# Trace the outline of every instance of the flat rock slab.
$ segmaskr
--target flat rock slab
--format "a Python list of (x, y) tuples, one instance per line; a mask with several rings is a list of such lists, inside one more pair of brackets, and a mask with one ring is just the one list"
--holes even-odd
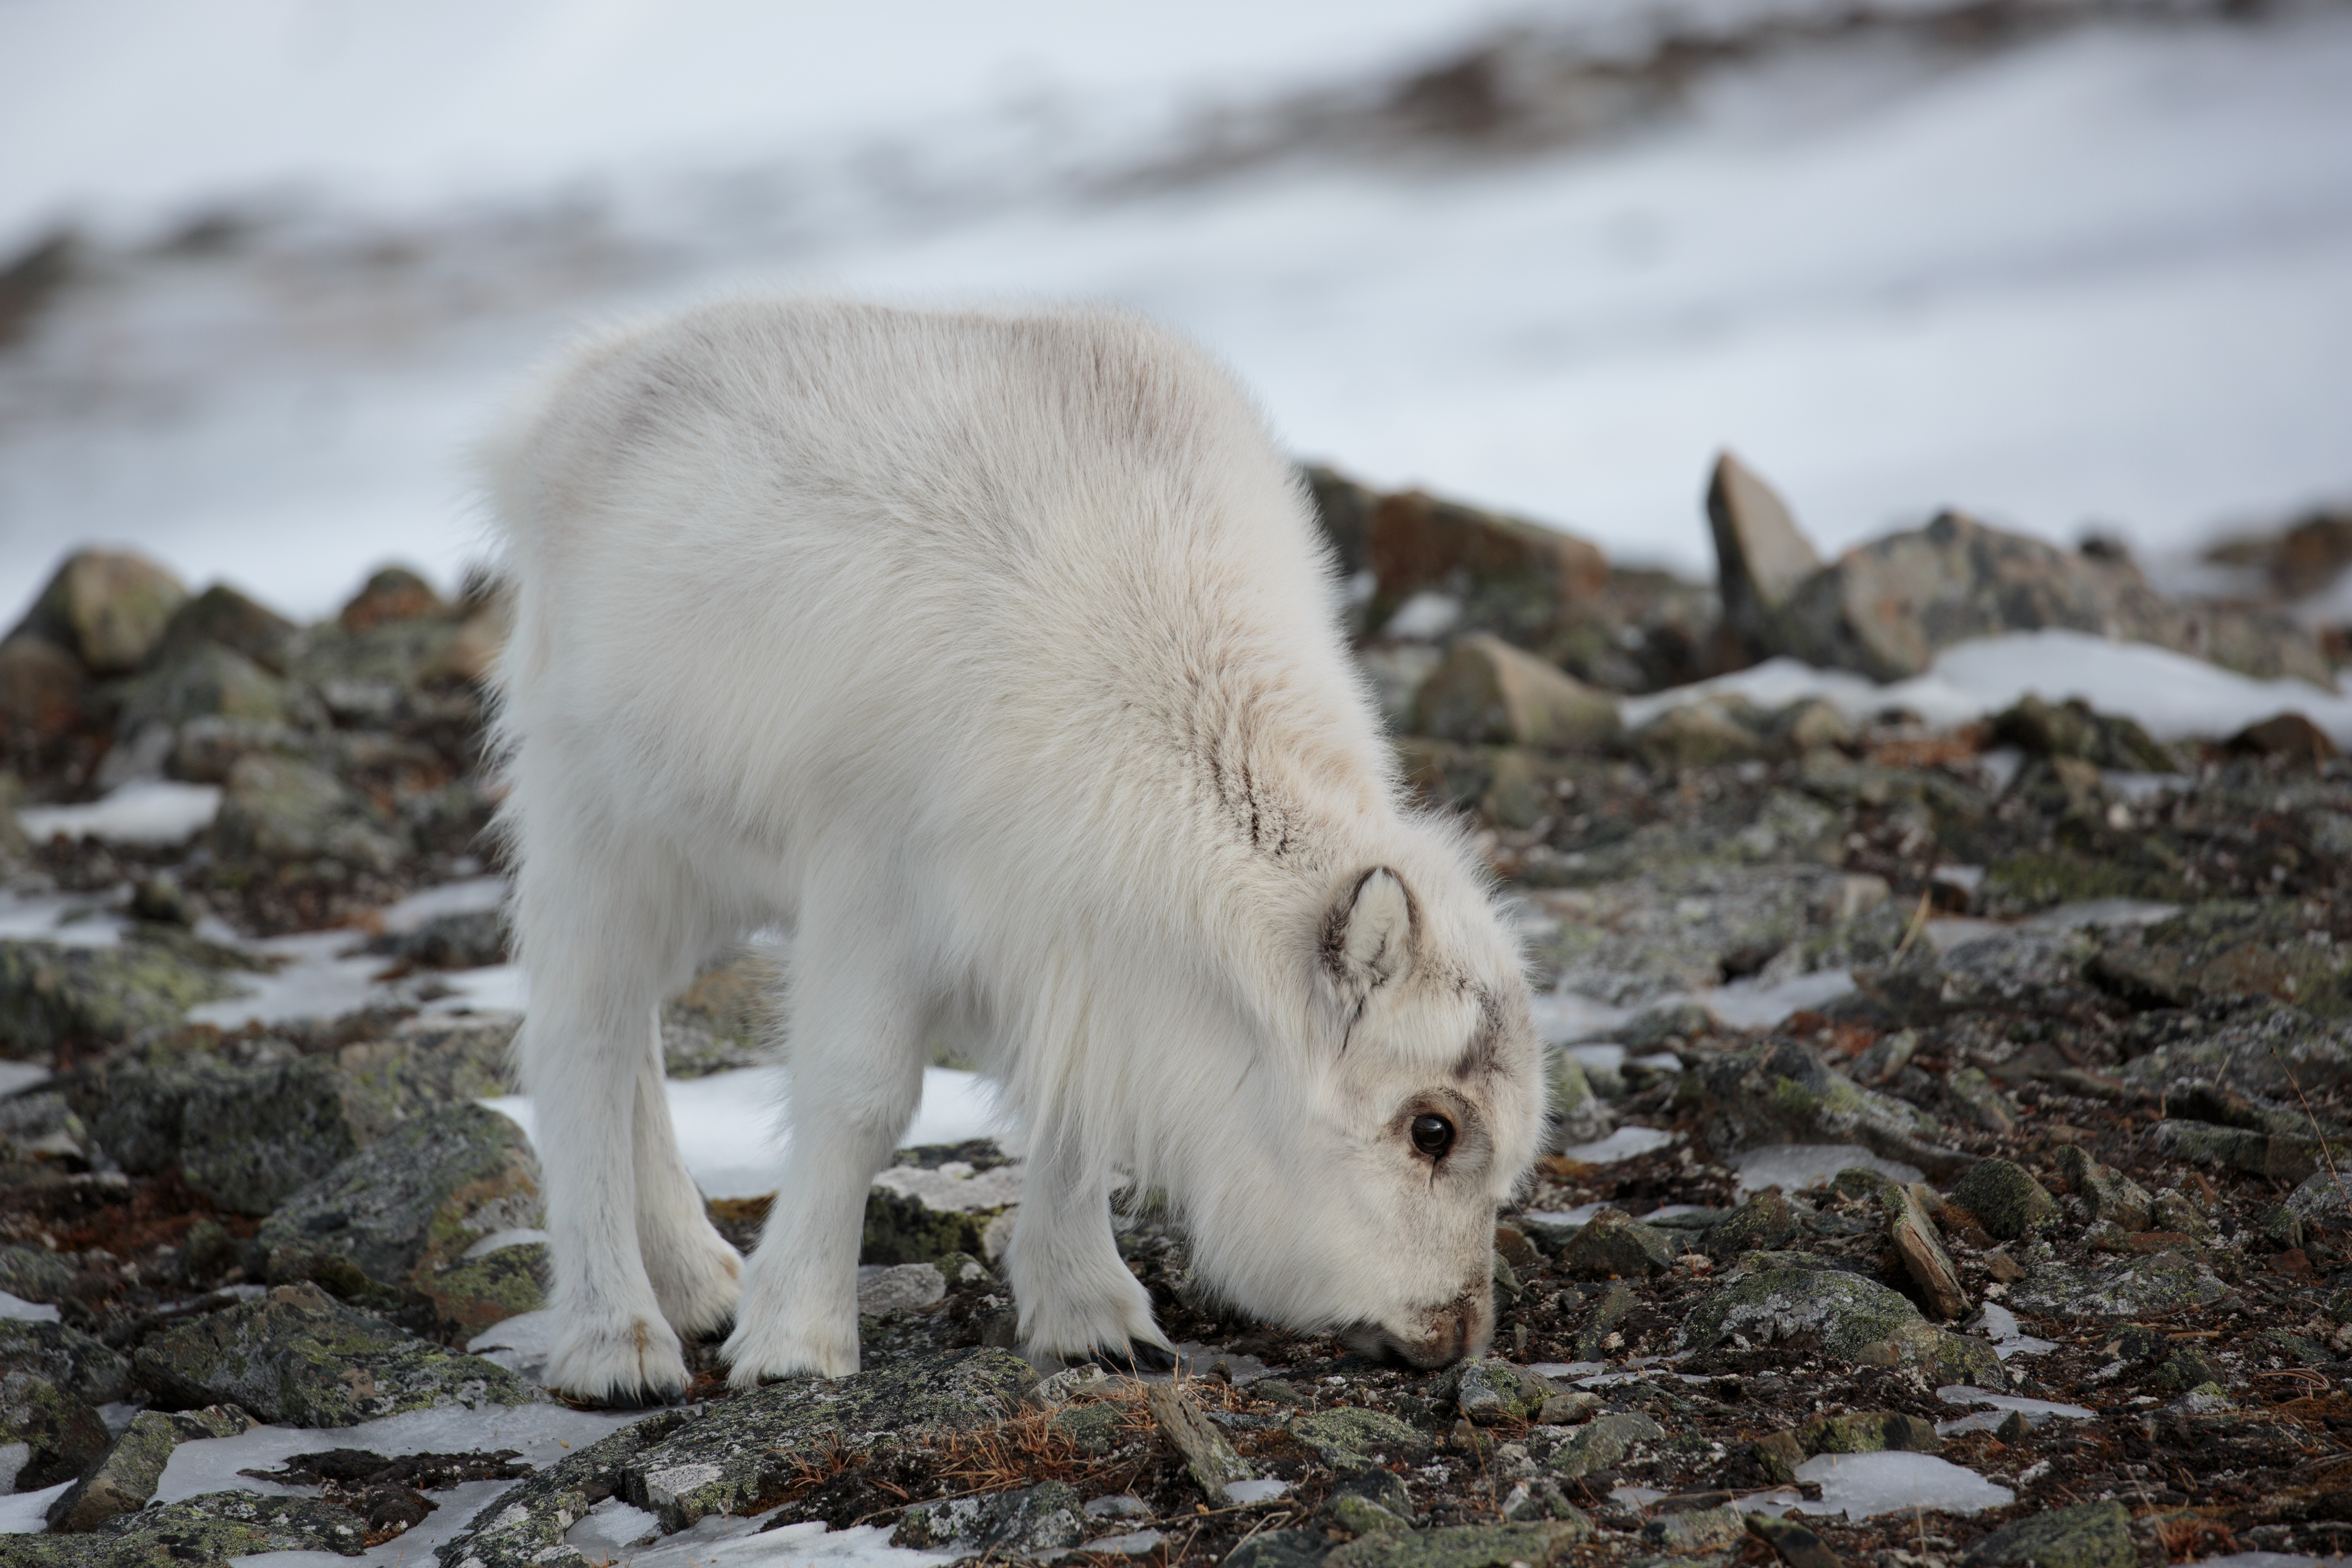
[(275, 1289), (268, 1296), (204, 1318), (143, 1346), (134, 1359), (141, 1375), (173, 1402), (190, 1406), (226, 1403), (241, 1406), (267, 1422), (306, 1427), (340, 1427), (408, 1411), (454, 1405), (468, 1408), (527, 1404), (539, 1397), (512, 1373), (483, 1359), (446, 1350), (390, 1323), (337, 1301), (305, 1281)]
[(326, 1551), (354, 1557), (364, 1551), (365, 1524), (359, 1517), (334, 1503), (301, 1497), (265, 1497), (242, 1490), (196, 1496), (157, 1508), (115, 1516), (87, 1533), (0, 1536), (0, 1563), (8, 1568), (195, 1568), (252, 1554), (288, 1551)]
[(1460, 1527), (1367, 1535), (1337, 1549), (1322, 1560), (1330, 1568), (1511, 1568), (1511, 1564), (1525, 1563), (1538, 1567), (1565, 1559), (1572, 1548), (1591, 1534), (1590, 1523), (1580, 1518), (1536, 1523)]
[(2174, 1252), (2159, 1252), (2100, 1269), (2075, 1268), (2053, 1263), (2042, 1265), (2011, 1292), (2011, 1304), (2019, 1310), (2068, 1319), (2135, 1319), (2182, 1307), (2214, 1302), (2228, 1293), (2228, 1287), (2204, 1265)]
[(887, 1444), (996, 1426), (1020, 1409), (1038, 1377), (1026, 1363), (1004, 1351), (943, 1352), (840, 1379), (796, 1378), (699, 1411), (667, 1413), (625, 1429), (550, 1467), (500, 1498), (437, 1552), (445, 1568), (577, 1568), (587, 1560), (563, 1542), (563, 1534), (593, 1503), (615, 1495), (658, 1516), (666, 1531), (677, 1531), (710, 1514), (747, 1515), (772, 1504), (800, 1474), (798, 1462), (835, 1447), (853, 1455)]

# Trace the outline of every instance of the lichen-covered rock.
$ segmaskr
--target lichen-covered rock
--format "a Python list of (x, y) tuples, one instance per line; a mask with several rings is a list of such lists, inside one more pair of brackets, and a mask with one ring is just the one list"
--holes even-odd
[(1704, 1509), (1679, 1510), (1658, 1515), (1642, 1527), (1641, 1537), (1643, 1544), (1677, 1557), (1685, 1557), (1703, 1552), (1721, 1551), (1743, 1543), (1748, 1534), (1743, 1516), (1736, 1507), (1727, 1504)]
[(1622, 729), (1615, 701), (1544, 660), (1487, 634), (1474, 634), (1458, 639), (1445, 658), (1423, 684), (1415, 701), (1412, 728), (1417, 732), (1463, 743), (1523, 746), (1551, 752), (1590, 751), (1607, 745)]
[(2130, 1568), (2139, 1560), (2131, 1534), (2131, 1512), (2124, 1501), (2110, 1500), (2043, 1511), (2006, 1524), (1977, 1543), (1963, 1561), (1972, 1568)]
[(257, 1239), (271, 1257), (273, 1271), (289, 1278), (308, 1277), (302, 1260), (310, 1254), (329, 1254), (348, 1258), (373, 1280), (395, 1288), (417, 1285), (426, 1276), (457, 1265), (472, 1244), (496, 1232), (535, 1226), (541, 1215), (537, 1163), (524, 1133), (510, 1119), (476, 1104), (463, 1104), (405, 1121), (288, 1199), (264, 1222)]
[(1690, 1350), (1706, 1349), (1737, 1335), (1757, 1344), (1799, 1338), (1816, 1338), (1827, 1353), (1852, 1361), (1867, 1346), (1885, 1341), (1903, 1325), (1922, 1321), (1917, 1309), (1897, 1292), (1850, 1273), (1775, 1267), (1733, 1279), (1708, 1295), (1688, 1314), (1680, 1342)]
[(2015, 1013), (2059, 1014), (2097, 1005), (2101, 994), (2084, 975), (2084, 966), (2098, 951), (2095, 934), (2084, 929), (2026, 929), (2000, 931), (1958, 944), (1940, 954), (1928, 943), (1918, 944), (1900, 961), (1857, 975), (1857, 984), (1895, 1020), (1906, 1024), (1927, 1024), (1958, 1014), (1995, 1010)]
[(104, 1453), (109, 1436), (104, 1423), (88, 1405), (38, 1373), (14, 1367), (0, 1374), (0, 1446), (24, 1444), (27, 1452), (12, 1480), (15, 1490), (39, 1490), (78, 1475)]
[(2293, 1005), (2316, 1018), (2352, 1018), (2352, 943), (2331, 934), (2325, 913), (2291, 899), (2207, 900), (2189, 906), (2165, 922), (2115, 933), (2092, 963), (2091, 974), (2101, 984), (2144, 1005), (2185, 1006), (2203, 1000), (2261, 996)]
[(254, 1421), (234, 1405), (215, 1405), (205, 1409), (171, 1415), (151, 1411), (140, 1412), (92, 1465), (85, 1465), (77, 1482), (50, 1504), (46, 1517), (50, 1531), (71, 1533), (92, 1530), (104, 1521), (144, 1508), (152, 1498), (173, 1452), (184, 1441), (234, 1436), (252, 1428)]
[(1548, 1102), (1553, 1142), (1562, 1146), (1598, 1140), (1611, 1130), (1614, 1118), (1595, 1091), (1582, 1063), (1563, 1049), (1547, 1051)]
[(2221, 1300), (2229, 1291), (2221, 1280), (2200, 1262), (2172, 1252), (2158, 1252), (2097, 1269), (2075, 1268), (2052, 1261), (2042, 1264), (2011, 1292), (2010, 1301), (2020, 1310), (2059, 1318), (2129, 1320)]
[(89, 1049), (120, 1044), (147, 1030), (177, 1026), (191, 1006), (232, 996), (238, 989), (232, 976), (246, 963), (208, 943), (151, 927), (141, 927), (112, 947), (67, 947), (47, 942), (0, 940), (0, 1053), (16, 1059), (44, 1059), (64, 1047)]
[(38, 1375), (92, 1408), (127, 1398), (131, 1363), (112, 1348), (60, 1322), (0, 1320), (0, 1368), (26, 1371)]
[(12, 635), (30, 634), (73, 652), (91, 673), (102, 676), (126, 674), (141, 666), (188, 595), (184, 587), (167, 569), (131, 552), (87, 550), (71, 554), (58, 568)]
[(961, 1498), (908, 1508), (890, 1537), (891, 1544), (910, 1549), (1034, 1558), (1075, 1547), (1086, 1538), (1086, 1521), (1077, 1492), (1065, 1483), (1050, 1480), (1036, 1486), (980, 1498)]
[(1801, 1226), (1790, 1202), (1776, 1186), (1751, 1195), (1744, 1204), (1705, 1233), (1703, 1250), (1717, 1263), (1728, 1261), (1748, 1252), (1777, 1250), (1789, 1245), (1800, 1233)]
[(1555, 1267), (1569, 1279), (1597, 1281), (1616, 1279), (1643, 1279), (1669, 1268), (1681, 1248), (1661, 1229), (1638, 1222), (1619, 1209), (1605, 1208), (1598, 1212), (1559, 1252)]
[(316, 725), (323, 717), (305, 696), (243, 654), (210, 642), (198, 642), (127, 685), (117, 721), (117, 734), (127, 741), (157, 725), (169, 731), (200, 719), (216, 719), (250, 725)]
[(524, 1313), (544, 1309), (552, 1279), (550, 1250), (544, 1242), (525, 1242), (499, 1248), (414, 1279), (413, 1288), (428, 1300), (439, 1317), (468, 1336)]
[(1466, 1362), (1458, 1369), (1455, 1395), (1460, 1414), (1475, 1426), (1491, 1426), (1532, 1419), (1557, 1391), (1544, 1377), (1497, 1358)]
[(255, 752), (241, 757), (229, 770), (211, 837), (215, 852), (226, 859), (278, 862), (327, 859), (377, 872), (391, 871), (409, 851), (396, 824), (363, 795), (324, 769), (290, 756)]
[(366, 1524), (353, 1513), (333, 1503), (312, 1498), (259, 1495), (247, 1491), (226, 1491), (188, 1498), (176, 1502), (107, 1519), (87, 1533), (0, 1537), (0, 1563), (10, 1568), (207, 1568), (257, 1553), (295, 1551), (326, 1551), (354, 1557), (365, 1551)]
[(1764, 731), (1762, 714), (1755, 714), (1756, 723), (1743, 722), (1750, 711), (1727, 700), (1717, 699), (1679, 704), (1661, 713), (1630, 737), (1632, 749), (1654, 770), (1664, 773), (1684, 769), (1714, 767), (1770, 757), (1779, 748)]
[[(2173, 1119), (2158, 1122), (2147, 1131), (2148, 1147), (2167, 1157), (2191, 1163), (2219, 1166), (2281, 1182), (2300, 1183), (2325, 1166), (2320, 1138)], [(2328, 1139), (2326, 1148), (2340, 1163), (2352, 1155), (2352, 1139)]]
[(663, 1005), (660, 1024), (666, 1070), (671, 1079), (691, 1079), (765, 1063), (769, 1049), (780, 1040), (782, 1022), (777, 1002), (783, 978), (772, 952), (754, 946), (706, 968), (685, 991)]
[(859, 1260), (862, 1265), (898, 1265), (940, 1261), (957, 1254), (987, 1257), (986, 1236), (990, 1222), (1020, 1202), (1024, 1173), (1017, 1163), (994, 1163), (982, 1170), (970, 1161), (953, 1160), (933, 1165), (897, 1164), (878, 1173), (866, 1205)]
[(1720, 1156), (1773, 1143), (1859, 1144), (1882, 1156), (1913, 1164), (1933, 1175), (1951, 1174), (1974, 1163), (1971, 1157), (1924, 1142), (1940, 1131), (1930, 1119), (1900, 1100), (1864, 1089), (1828, 1068), (1811, 1047), (1791, 1040), (1780, 1039), (1714, 1058), (1686, 1079), (1676, 1103), (1696, 1111), (1709, 1146)]
[(1392, 1415), (1366, 1408), (1349, 1406), (1293, 1417), (1287, 1426), (1293, 1437), (1334, 1468), (1353, 1468), (1428, 1448), (1429, 1436)]
[(1806, 1455), (1865, 1453), (1895, 1450), (1934, 1453), (1943, 1443), (1931, 1423), (1901, 1412), (1874, 1411), (1851, 1413), (1818, 1418), (1797, 1428), (1798, 1442)]
[(1706, 495), (1706, 508), (1718, 563), (1717, 578), (1725, 624), (1749, 658), (1761, 661), (1776, 647), (1775, 623), (1800, 585), (1820, 569), (1821, 560), (1776, 491), (1727, 452), (1719, 453)]
[(2151, 1228), (2149, 1220), (2151, 1198), (2146, 1189), (2118, 1171), (2096, 1162), (2079, 1145), (2067, 1145), (2059, 1152), (2058, 1165), (2071, 1195), (2080, 1201), (2095, 1220), (2113, 1223), (2126, 1232), (2141, 1232)]
[(1368, 1535), (1337, 1548), (1322, 1560), (1330, 1568), (1509, 1568), (1521, 1563), (1538, 1568), (1565, 1560), (1575, 1546), (1591, 1535), (1591, 1525), (1580, 1519), (1524, 1523), (1465, 1526)]
[(2296, 1084), (2312, 1095), (2352, 1082), (2352, 1020), (2318, 1020), (2295, 1006), (2241, 1009), (2217, 1021), (2200, 1020), (2179, 1038), (2168, 1038), (2123, 1065), (2117, 1075), (2129, 1084), (2163, 1093), (2177, 1085), (2221, 1083), (2244, 1094), (2294, 1100)]
[(2179, 764), (2135, 721), (2124, 716), (2098, 713), (2078, 698), (2053, 706), (2032, 692), (1991, 721), (1991, 738), (1997, 742), (2014, 746), (2032, 755), (2077, 757), (2103, 769), (2147, 771), (2160, 773), (2172, 772)]
[(412, 1410), (455, 1405), (468, 1408), (528, 1404), (534, 1395), (509, 1371), (479, 1358), (451, 1352), (380, 1319), (337, 1302), (311, 1283), (275, 1287), (266, 1297), (214, 1313), (148, 1342), (133, 1357), (138, 1374), (165, 1400), (185, 1407), (229, 1402), (271, 1423), (302, 1426), (341, 1426)]
[(645, 1451), (698, 1417), (698, 1413), (676, 1410), (658, 1413), (570, 1453), (506, 1491), (481, 1510), (461, 1532), (435, 1549), (442, 1568), (586, 1568), (591, 1559), (564, 1542), (564, 1533), (587, 1512), (591, 1498), (600, 1500), (623, 1493), (631, 1463)]
[(150, 668), (162, 668), (201, 645), (212, 645), (235, 652), (272, 674), (282, 674), (298, 633), (294, 625), (227, 584), (215, 584), (179, 606), (146, 658)]
[(1988, 1159), (1973, 1166), (1952, 1189), (1951, 1202), (1976, 1217), (1989, 1234), (2001, 1240), (2018, 1240), (2057, 1221), (2061, 1215), (2055, 1199), (2029, 1173), (2007, 1159)]
[[(1533, 955), (1547, 980), (1579, 994), (1626, 1007), (1714, 987), (1730, 973), (1749, 973), (1775, 964), (1792, 973), (1848, 963), (1829, 940), (1864, 922), (1886, 897), (1883, 879), (1846, 874), (1824, 865), (1786, 864), (1836, 852), (1837, 815), (1783, 790), (1768, 800), (1748, 829), (1691, 842), (1652, 842), (1642, 829), (1611, 849), (1584, 857), (1573, 879), (1594, 885), (1542, 889), (1532, 899), (1559, 927), (1532, 942)], [(1885, 947), (1901, 940), (1899, 921)]]
[(1637, 1412), (1612, 1412), (1595, 1415), (1555, 1451), (1548, 1462), (1549, 1468), (1563, 1479), (1573, 1479), (1618, 1466), (1637, 1443), (1664, 1441), (1667, 1431), (1652, 1418)]
[(1411, 1530), (1415, 1510), (1402, 1479), (1384, 1468), (1368, 1466), (1341, 1474), (1326, 1500), (1326, 1510), (1334, 1523), (1350, 1534), (1359, 1536)]
[(797, 1478), (796, 1461), (837, 1445), (855, 1453), (887, 1436), (967, 1430), (996, 1425), (1014, 1412), (1037, 1379), (1026, 1363), (1003, 1351), (984, 1350), (922, 1355), (841, 1379), (792, 1379), (717, 1405), (628, 1461), (625, 1494), (632, 1503), (659, 1514), (667, 1530), (681, 1529), (713, 1512), (746, 1513)]
[(73, 1284), (77, 1271), (66, 1260), (42, 1247), (17, 1244), (0, 1245), (0, 1289), (28, 1302), (51, 1303), (59, 1300)]

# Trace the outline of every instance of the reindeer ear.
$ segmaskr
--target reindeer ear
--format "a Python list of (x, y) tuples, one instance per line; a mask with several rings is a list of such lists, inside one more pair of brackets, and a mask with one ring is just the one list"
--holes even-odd
[(1412, 957), (1412, 910), (1409, 896), (1398, 876), (1383, 867), (1367, 870), (1335, 905), (1326, 919), (1322, 959), (1333, 979), (1349, 992), (1367, 993), (1406, 973)]

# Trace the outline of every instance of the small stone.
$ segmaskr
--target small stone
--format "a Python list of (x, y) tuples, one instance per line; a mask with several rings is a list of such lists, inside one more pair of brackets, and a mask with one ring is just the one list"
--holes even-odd
[(1744, 1516), (1738, 1508), (1727, 1504), (1712, 1508), (1668, 1512), (1653, 1519), (1643, 1526), (1641, 1534), (1643, 1544), (1679, 1556), (1726, 1549), (1740, 1544), (1748, 1535)]
[[(32, 1372), (92, 1408), (128, 1398), (131, 1363), (110, 1346), (61, 1323), (0, 1319), (0, 1368)], [(11, 1285), (1, 1287), (21, 1296)]]
[(281, 861), (330, 859), (378, 873), (392, 870), (408, 853), (395, 825), (362, 795), (323, 769), (292, 758), (257, 752), (242, 756), (229, 771), (211, 840), (224, 858)]
[(1799, 1432), (1791, 1429), (1769, 1434), (1753, 1441), (1751, 1449), (1767, 1477), (1778, 1486), (1793, 1484), (1795, 1468), (1811, 1456)]
[(946, 1279), (937, 1266), (928, 1263), (866, 1267), (859, 1269), (857, 1298), (859, 1314), (879, 1316), (899, 1311), (917, 1310), (935, 1305), (946, 1297)]
[(1617, 1328), (1639, 1303), (1639, 1299), (1625, 1284), (1612, 1282), (1603, 1293), (1578, 1333), (1576, 1343), (1577, 1360), (1599, 1360)]
[(1412, 1529), (1414, 1510), (1402, 1480), (1391, 1472), (1374, 1466), (1350, 1471), (1337, 1481), (1325, 1505), (1335, 1523), (1354, 1536), (1394, 1532)]
[(1843, 1560), (1810, 1529), (1790, 1520), (1779, 1518), (1759, 1512), (1747, 1515), (1744, 1521), (1749, 1532), (1769, 1544), (1789, 1568), (1846, 1568)]
[(1482, 632), (1462, 637), (1423, 684), (1415, 700), (1413, 729), (1419, 733), (1471, 744), (1525, 746), (1549, 752), (1591, 751), (1614, 740), (1622, 727), (1615, 701), (1540, 658)]
[(1616, 1412), (1596, 1415), (1552, 1454), (1548, 1465), (1563, 1479), (1573, 1479), (1617, 1466), (1636, 1443), (1664, 1441), (1668, 1434), (1650, 1416), (1632, 1412)]
[(1805, 1455), (1864, 1453), (1888, 1451), (1936, 1452), (1943, 1444), (1933, 1425), (1918, 1417), (1897, 1412), (1875, 1411), (1822, 1417), (1799, 1427), (1797, 1436)]
[(1318, 1530), (1276, 1530), (1259, 1532), (1245, 1539), (1225, 1559), (1221, 1568), (1316, 1568), (1334, 1548), (1332, 1541)]
[(1292, 1436), (1333, 1468), (1358, 1468), (1431, 1447), (1431, 1438), (1424, 1433), (1391, 1415), (1357, 1406), (1348, 1406), (1293, 1417), (1287, 1425)]
[(232, 650), (271, 674), (283, 674), (297, 629), (294, 625), (227, 584), (215, 584), (179, 606), (146, 660), (151, 668), (162, 668), (204, 643)]
[(2096, 1163), (2081, 1146), (2069, 1144), (2061, 1150), (2056, 1163), (2071, 1194), (2084, 1204), (2097, 1220), (2111, 1222), (2128, 1233), (2150, 1229), (2150, 1194), (2137, 1184), (2113, 1168)]
[(2299, 711), (2288, 710), (2249, 725), (2235, 733), (2225, 742), (2226, 750), (2239, 753), (2279, 758), (2313, 765), (2342, 754), (2327, 734)]
[(1600, 1409), (1602, 1402), (1599, 1395), (1589, 1391), (1578, 1390), (1549, 1396), (1543, 1403), (1535, 1418), (1536, 1424), (1545, 1426), (1571, 1426), (1589, 1419)]
[(1775, 1251), (1788, 1246), (1801, 1233), (1801, 1223), (1789, 1201), (1777, 1187), (1770, 1187), (1749, 1197), (1742, 1205), (1705, 1233), (1704, 1248), (1707, 1256), (1721, 1264), (1751, 1251)]
[(1621, 1210), (1606, 1207), (1594, 1215), (1579, 1233), (1560, 1249), (1555, 1263), (1559, 1272), (1567, 1278), (1579, 1280), (1639, 1279), (1669, 1270), (1681, 1249), (1662, 1229), (1639, 1223)]
[(1946, 1078), (1947, 1096), (1951, 1104), (1966, 1113), (1968, 1121), (1980, 1128), (2004, 1136), (2014, 1132), (2017, 1121), (2008, 1100), (1982, 1070), (1969, 1066), (1954, 1069)]
[(1726, 624), (1750, 659), (1759, 660), (1778, 649), (1772, 624), (1801, 584), (1822, 567), (1818, 553), (1798, 527), (1782, 499), (1765, 482), (1727, 451), (1718, 454), (1705, 501), (1718, 562), (1717, 584)]
[(1767, 759), (1776, 748), (1760, 730), (1742, 722), (1725, 703), (1703, 700), (1668, 708), (1631, 737), (1632, 748), (1653, 771), (1663, 773)]
[(2020, 1568), (2030, 1563), (2036, 1568), (2132, 1568), (2138, 1559), (2132, 1538), (2130, 1509), (2118, 1500), (2043, 1511), (2003, 1526), (1979, 1542), (1963, 1561), (1972, 1568)]
[(1541, 1568), (1564, 1560), (1577, 1544), (1591, 1534), (1591, 1525), (1580, 1518), (1526, 1524), (1475, 1525), (1365, 1536), (1334, 1550), (1323, 1561), (1332, 1568), (1514, 1568), (1515, 1563)]
[(1125, 1442), (1128, 1414), (1120, 1405), (1102, 1401), (1090, 1401), (1068, 1405), (1055, 1411), (1051, 1419), (1053, 1426), (1069, 1439), (1077, 1452), (1089, 1457), (1105, 1457), (1117, 1450)]
[(142, 663), (188, 595), (176, 577), (160, 565), (130, 552), (87, 550), (69, 556), (57, 571), (13, 635), (30, 633), (74, 653), (91, 673), (102, 676), (128, 674)]
[(1198, 1408), (1171, 1384), (1149, 1384), (1150, 1404), (1162, 1435), (1185, 1458), (1188, 1470), (1214, 1507), (1224, 1507), (1230, 1500), (1225, 1489), (1234, 1481), (1250, 1479), (1254, 1473), (1220, 1430), (1202, 1415)]
[(1971, 1213), (1990, 1235), (2003, 1240), (2018, 1240), (2056, 1221), (2060, 1212), (2053, 1196), (2021, 1167), (2007, 1160), (1990, 1159), (1979, 1163), (1953, 1186), (1952, 1204)]
[(1457, 1371), (1456, 1402), (1462, 1416), (1476, 1426), (1488, 1426), (1525, 1421), (1538, 1413), (1555, 1392), (1545, 1378), (1497, 1358), (1465, 1362)]

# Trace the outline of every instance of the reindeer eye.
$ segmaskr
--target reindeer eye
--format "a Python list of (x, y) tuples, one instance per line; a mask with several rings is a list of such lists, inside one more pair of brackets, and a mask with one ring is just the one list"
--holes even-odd
[(1433, 1160), (1443, 1159), (1453, 1146), (1455, 1137), (1454, 1124), (1441, 1115), (1424, 1114), (1416, 1118), (1411, 1125), (1410, 1132), (1412, 1142), (1421, 1152)]

